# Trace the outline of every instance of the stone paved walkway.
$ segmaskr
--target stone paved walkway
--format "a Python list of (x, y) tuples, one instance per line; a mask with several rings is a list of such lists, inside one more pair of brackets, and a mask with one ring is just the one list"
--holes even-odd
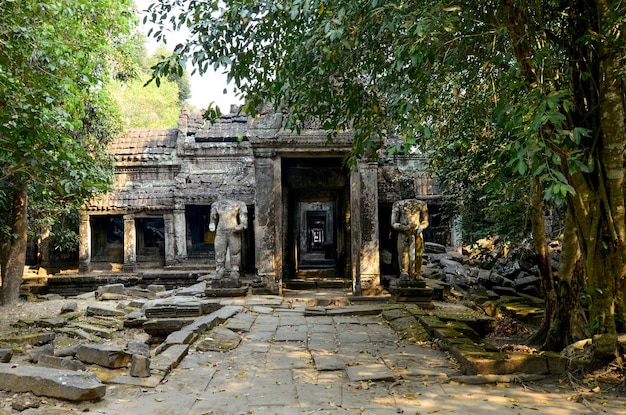
[(163, 383), (154, 388), (123, 385), (108, 385), (106, 397), (99, 402), (70, 403), (27, 410), (21, 413), (27, 415), (45, 415), (67, 414), (68, 410), (110, 415), (147, 414), (153, 415), (258, 414), (457, 414), (506, 415), (626, 413), (626, 403), (623, 395), (598, 395), (590, 399), (579, 397), (567, 385), (545, 382), (538, 384), (464, 385), (449, 381), (449, 376), (458, 374), (457, 366), (447, 358), (446, 354), (427, 345), (422, 346), (404, 341), (377, 316), (305, 316), (303, 307), (289, 307), (283, 299), (264, 300), (252, 297), (234, 302), (245, 306), (244, 311), (226, 322), (225, 326), (242, 334), (242, 341), (238, 347), (228, 352), (201, 352), (192, 346), (187, 356)]

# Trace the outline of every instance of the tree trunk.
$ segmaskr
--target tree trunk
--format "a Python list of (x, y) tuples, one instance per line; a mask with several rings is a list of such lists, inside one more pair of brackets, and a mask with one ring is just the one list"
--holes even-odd
[(557, 306), (556, 297), (553, 281), (553, 275), (549, 257), (545, 225), (545, 220), (542, 188), (538, 177), (534, 177), (531, 182), (531, 218), (534, 249), (536, 261), (539, 269), (542, 286), (544, 292), (545, 306), (544, 318), (542, 324), (538, 330), (533, 334), (529, 340), (530, 344), (543, 344), (550, 329), (552, 321), (551, 318)]
[(11, 234), (8, 239), (2, 242), (0, 257), (0, 261), (2, 280), (2, 285), (0, 288), (0, 304), (5, 305), (15, 304), (19, 298), (26, 257), (27, 241), (27, 225), (28, 189), (27, 183), (25, 181), (16, 185), (12, 197), (11, 211), (9, 213), (9, 222), (11, 226)]
[[(599, 97), (600, 109), (599, 108), (603, 143), (601, 157), (604, 170), (604, 181), (600, 183), (606, 212), (606, 234), (604, 238), (610, 246), (602, 247), (595, 262), (601, 271), (605, 266), (607, 273), (600, 284), (604, 287), (613, 289), (611, 309), (614, 313), (614, 321), (620, 330), (626, 329), (626, 226), (624, 184), (624, 146), (626, 142), (626, 133), (624, 127), (626, 112), (624, 100), (624, 81), (621, 75), (623, 51), (620, 47), (626, 39), (626, 35), (620, 30), (615, 35), (620, 39), (599, 42), (600, 68)], [(599, 28), (609, 36), (609, 32), (613, 27), (616, 12), (614, 4), (609, 0), (598, 0), (597, 5)]]
[(565, 220), (562, 248), (560, 257), (558, 278), (555, 278), (556, 305), (551, 316), (545, 315), (550, 322), (550, 327), (542, 347), (543, 350), (560, 351), (568, 345), (578, 340), (589, 337), (590, 332), (585, 330), (586, 325), (585, 302), (585, 286), (576, 227), (570, 210), (568, 209)]

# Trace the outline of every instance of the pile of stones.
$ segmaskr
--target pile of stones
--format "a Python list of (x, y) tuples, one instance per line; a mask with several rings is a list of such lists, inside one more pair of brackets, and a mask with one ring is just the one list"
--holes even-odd
[[(504, 296), (516, 296), (521, 295), (539, 298), (543, 296), (538, 268), (521, 257), (510, 256), (494, 258), (490, 263), (471, 255), (466, 249), (464, 253), (446, 252), (443, 246), (426, 242), (423, 272), (424, 277), (438, 282), (467, 297), (478, 296), (485, 297), (491, 300), (497, 300)], [(556, 258), (552, 258), (553, 266), (557, 267), (559, 262)]]
[[(120, 284), (101, 286), (95, 293), (96, 300), (117, 300), (92, 302), (83, 310), (78, 310), (77, 301), (66, 300), (57, 316), (35, 319), (23, 318), (11, 324), (15, 331), (0, 333), (0, 390), (22, 392), (74, 401), (99, 399), (105, 395), (107, 383), (136, 385), (144, 387), (155, 387), (186, 355), (191, 344), (204, 333), (216, 327), (240, 311), (238, 307), (221, 305), (218, 299), (204, 298), (205, 283), (169, 292), (158, 287), (144, 290), (133, 287), (127, 288)], [(86, 294), (76, 299), (88, 298)]]

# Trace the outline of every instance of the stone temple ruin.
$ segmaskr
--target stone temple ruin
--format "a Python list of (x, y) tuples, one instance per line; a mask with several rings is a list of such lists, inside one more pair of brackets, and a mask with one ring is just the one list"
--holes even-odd
[(354, 295), (375, 295), (381, 292), (381, 276), (397, 274), (395, 236), (389, 223), (392, 203), (410, 194), (428, 203), (431, 224), (425, 235), (427, 241), (450, 244), (450, 229), (438, 216), (441, 199), (435, 182), (425, 174), (425, 158), (418, 154), (387, 156), (383, 150), (378, 162), (360, 161), (352, 171), (343, 162), (351, 151), (352, 137), (349, 132), (340, 133), (333, 142), (328, 143), (327, 132), (313, 124), (298, 133), (284, 129), (284, 113), (267, 111), (254, 118), (239, 115), (234, 107), (214, 124), (205, 121), (200, 112), (183, 111), (176, 129), (132, 129), (115, 140), (110, 149), (116, 160), (114, 191), (93, 201), (81, 215), (80, 228), (79, 271), (85, 273), (94, 270), (132, 271), (150, 268), (214, 267), (214, 233), (209, 230), (210, 206), (222, 198), (243, 201), (248, 209), (248, 225), (242, 236), (242, 272), (254, 277), (259, 291), (280, 295), (283, 286), (312, 287), (335, 281), (351, 288)]

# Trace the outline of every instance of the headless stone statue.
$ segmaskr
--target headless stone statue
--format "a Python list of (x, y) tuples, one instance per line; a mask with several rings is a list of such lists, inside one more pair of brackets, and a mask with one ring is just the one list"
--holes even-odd
[(223, 199), (216, 202), (211, 206), (209, 230), (217, 232), (214, 241), (216, 265), (216, 279), (222, 279), (224, 275), (227, 250), (230, 254), (230, 260), (231, 270), (230, 277), (231, 283), (238, 283), (241, 260), (241, 232), (247, 228), (248, 218), (247, 206), (243, 202)]
[(421, 279), (422, 257), (424, 245), (424, 240), (422, 231), (429, 226), (428, 211), (426, 203), (416, 199), (404, 199), (394, 203), (392, 207), (391, 226), (398, 233), (397, 238), (398, 262), (400, 270), (400, 278), (414, 280)]

